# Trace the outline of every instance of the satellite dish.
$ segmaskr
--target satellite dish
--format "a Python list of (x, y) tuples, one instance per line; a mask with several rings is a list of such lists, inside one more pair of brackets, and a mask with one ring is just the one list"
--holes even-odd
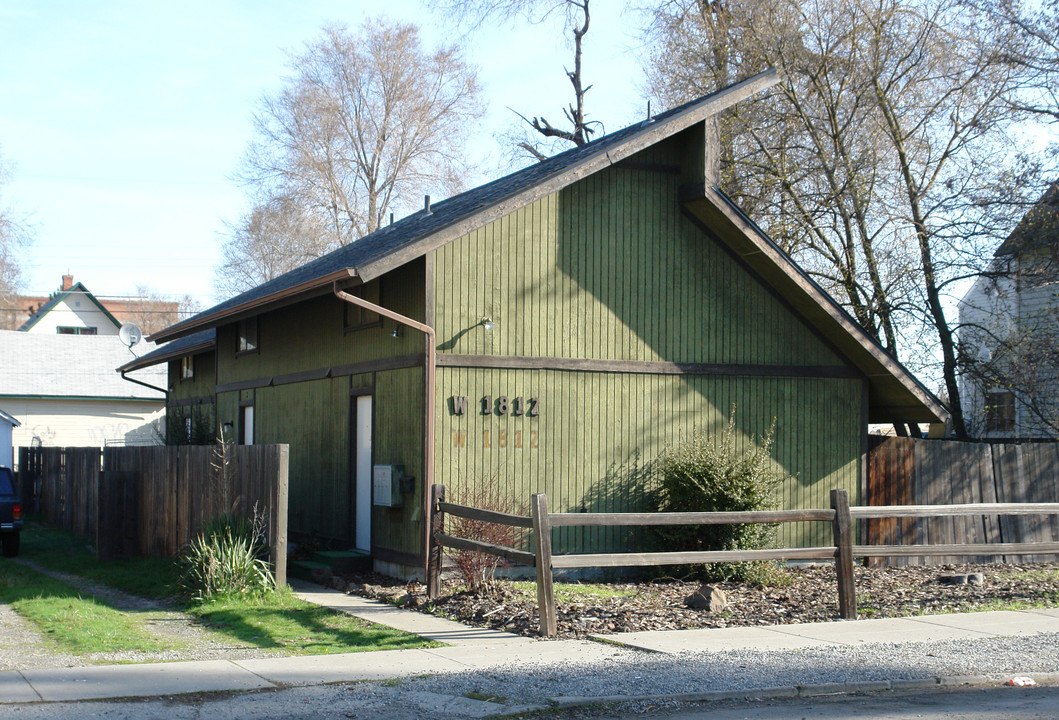
[(134, 324), (126, 323), (120, 327), (118, 335), (121, 341), (130, 348), (140, 342), (143, 336), (139, 327)]

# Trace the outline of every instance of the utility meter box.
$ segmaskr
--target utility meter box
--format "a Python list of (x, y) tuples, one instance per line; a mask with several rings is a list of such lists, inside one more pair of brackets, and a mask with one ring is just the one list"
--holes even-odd
[(399, 465), (374, 465), (373, 470), (373, 502), (374, 506), (391, 507), (403, 507), (402, 482), (404, 475), (404, 467)]

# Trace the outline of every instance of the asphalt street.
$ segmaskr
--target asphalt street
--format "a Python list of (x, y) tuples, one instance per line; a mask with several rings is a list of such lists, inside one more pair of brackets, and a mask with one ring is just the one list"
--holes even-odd
[[(221, 693), (132, 700), (0, 705), (0, 718), (24, 720), (74, 720), (99, 718), (109, 720), (234, 720), (238, 719), (329, 720), (333, 719), (426, 720), (433, 718), (475, 718), (488, 717), (486, 704), (462, 697), (462, 706), (447, 696), (405, 692), (397, 683), (352, 683), (244, 693)], [(914, 718), (929, 720), (1059, 720), (1059, 686), (1020, 688), (986, 686), (821, 697), (686, 704), (642, 702), (610, 707), (587, 707), (527, 712), (521, 716), (569, 719), (602, 720), (636, 717), (664, 720), (763, 720), (775, 718), (802, 718), (808, 720), (902, 720)]]

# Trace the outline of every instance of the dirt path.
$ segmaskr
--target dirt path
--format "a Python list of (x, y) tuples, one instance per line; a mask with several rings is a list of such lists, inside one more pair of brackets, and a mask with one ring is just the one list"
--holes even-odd
[(169, 650), (156, 652), (136, 651), (120, 651), (83, 654), (73, 654), (62, 651), (53, 640), (45, 636), (31, 623), (7, 605), (0, 603), (0, 671), (84, 666), (109, 663), (220, 659), (239, 659), (283, 655), (283, 650), (265, 650), (251, 647), (203, 627), (197, 619), (158, 601), (129, 594), (71, 575), (46, 569), (30, 561), (20, 558), (13, 561), (75, 587), (81, 592), (140, 621), (145, 631), (171, 646)]

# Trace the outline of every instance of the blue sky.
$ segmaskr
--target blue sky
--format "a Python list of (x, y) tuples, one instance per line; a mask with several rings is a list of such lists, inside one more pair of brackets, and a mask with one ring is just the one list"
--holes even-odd
[[(0, 155), (12, 167), (10, 182), (0, 190), (0, 203), (30, 220), (37, 240), (23, 258), (30, 294), (45, 294), (56, 289), (67, 270), (100, 297), (131, 295), (139, 284), (171, 296), (189, 294), (207, 306), (214, 303), (212, 281), (226, 220), (234, 222), (247, 207), (244, 191), (232, 177), (252, 132), (251, 118), (260, 96), (282, 86), (287, 50), (296, 50), (330, 23), (354, 26), (384, 9), (390, 18), (420, 24), (427, 46), (459, 39), (454, 27), (413, 0), (388, 0), (384, 3), (330, 0), (227, 0), (168, 2), (45, 0), (0, 0)], [(482, 165), (473, 185), (498, 175), (499, 145), (495, 135), (508, 129), (515, 118), (508, 106), (527, 114), (543, 113), (556, 123), (571, 93), (562, 69), (572, 58), (568, 42), (554, 22), (539, 25), (492, 27), (463, 40), (468, 57), (478, 67), (489, 114), (470, 146)], [(623, 14), (619, 0), (601, 0), (593, 5), (592, 28), (586, 40), (584, 79), (594, 85), (588, 96), (589, 112), (613, 131), (645, 114), (636, 15)]]

